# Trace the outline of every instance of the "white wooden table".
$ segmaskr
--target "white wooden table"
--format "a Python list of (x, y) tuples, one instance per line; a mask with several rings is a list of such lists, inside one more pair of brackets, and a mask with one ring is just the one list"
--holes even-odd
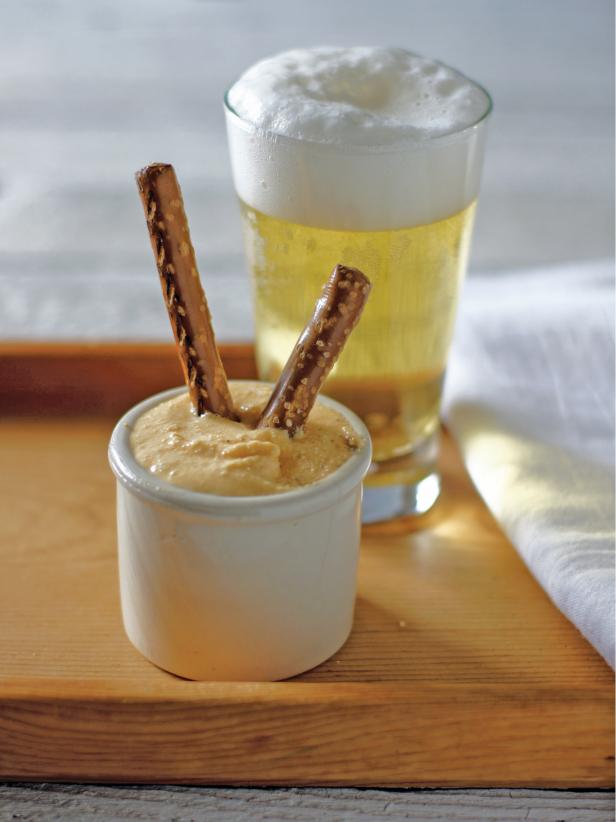
[[(247, 65), (264, 55), (297, 45), (374, 43), (400, 45), (443, 59), (483, 82), (494, 95), (495, 105), (471, 266), (472, 273), (613, 256), (613, 142), (613, 6), (610, 0), (394, 0), (376, 5), (370, 0), (314, 0), (310, 3), (269, 2), (212, 2), (145, 0), (72, 0), (6, 0), (0, 11), (0, 338), (169, 339), (169, 332), (132, 175), (137, 168), (153, 160), (172, 161), (178, 169), (219, 337), (226, 340), (251, 338), (249, 292), (242, 258), (240, 226), (230, 179), (221, 106), (222, 92)], [(0, 819), (229, 819), (512, 820), (605, 822), (613, 817), (612, 792), (467, 790), (463, 791), (386, 791), (338, 789), (258, 789), (0, 785)]]
[(210, 822), (254, 822), (259, 819), (274, 822), (321, 822), (325, 820), (375, 822), (400, 822), (405, 819), (414, 822), (523, 822), (610, 822), (613, 818), (613, 794), (606, 792), (588, 792), (511, 790), (464, 790), (388, 791), (322, 788), (251, 789), (180, 787), (88, 786), (46, 784), (29, 786), (9, 785), (0, 789), (0, 822), (31, 820), (50, 822), (109, 822), (117, 820), (141, 820), (145, 822), (203, 820)]

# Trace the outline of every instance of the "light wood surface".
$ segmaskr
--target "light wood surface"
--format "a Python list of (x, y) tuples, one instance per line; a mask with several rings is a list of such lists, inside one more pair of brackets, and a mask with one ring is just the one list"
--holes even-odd
[[(45, 397), (51, 390), (18, 404), (20, 415), (3, 415), (0, 424), (2, 527), (0, 593), (0, 776), (7, 778), (118, 781), (354, 785), (610, 786), (613, 782), (613, 693), (611, 672), (591, 647), (548, 601), (473, 490), (450, 440), (445, 435), (443, 452), (444, 496), (423, 522), (401, 520), (364, 529), (355, 627), (349, 641), (335, 657), (307, 674), (285, 683), (190, 683), (168, 675), (146, 662), (124, 638), (119, 611), (115, 549), (114, 484), (105, 456), (112, 420), (106, 415), (45, 416)], [(107, 391), (128, 360), (135, 391), (142, 368), (151, 389), (153, 351), (145, 347), (64, 348), (53, 368), (50, 348), (46, 372), (71, 383), (71, 363), (87, 363), (91, 384), (106, 380)], [(18, 374), (34, 373), (34, 349), (25, 351), (21, 367), (13, 346), (0, 353), (0, 385), (13, 380), (13, 400), (20, 394)], [(223, 354), (231, 375), (250, 371), (250, 350), (229, 348)], [(165, 357), (157, 346), (161, 386), (177, 384), (177, 368), (168, 347)], [(125, 377), (118, 379), (113, 402), (125, 407)]]

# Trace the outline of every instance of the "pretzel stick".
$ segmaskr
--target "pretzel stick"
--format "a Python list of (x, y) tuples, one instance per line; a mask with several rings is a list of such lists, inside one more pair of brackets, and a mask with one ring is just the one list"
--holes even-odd
[(367, 277), (358, 269), (337, 265), (330, 276), (317, 303), (312, 317), (300, 336), (260, 417), (257, 428), (276, 427), (286, 429), (291, 437), (302, 427), (313, 406), (320, 388), (336, 361), (349, 335), (358, 321), (371, 289), (371, 284)]
[(173, 168), (170, 164), (154, 163), (136, 173), (136, 179), (145, 214), (163, 293), (193, 409), (198, 416), (210, 411), (224, 417), (236, 419), (226, 376), (216, 344), (208, 306), (200, 280), (180, 188)]

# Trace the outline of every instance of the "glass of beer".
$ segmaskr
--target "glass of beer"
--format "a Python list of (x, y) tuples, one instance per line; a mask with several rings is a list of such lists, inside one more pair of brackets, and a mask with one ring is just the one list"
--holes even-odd
[(337, 263), (359, 268), (372, 280), (373, 289), (364, 314), (322, 390), (360, 414), (373, 439), (374, 461), (365, 483), (364, 522), (426, 512), (437, 499), (440, 487), (437, 465), (440, 399), (461, 282), (465, 273), (480, 178), (491, 98), (481, 86), (441, 63), (399, 49), (363, 48), (320, 48), (289, 51), (255, 64), (226, 92), (225, 110), (233, 176), (242, 214), (246, 252), (252, 276), (256, 327), (256, 354), (260, 379), (276, 380), (311, 312), (326, 278)]

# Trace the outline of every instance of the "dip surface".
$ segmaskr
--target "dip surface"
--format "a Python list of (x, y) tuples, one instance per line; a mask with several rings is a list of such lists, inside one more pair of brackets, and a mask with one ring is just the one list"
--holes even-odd
[(187, 392), (163, 402), (143, 414), (137, 421), (130, 437), (131, 447), (137, 461), (154, 475), (173, 484), (195, 491), (226, 496), (266, 495), (288, 491), (319, 481), (340, 467), (358, 447), (362, 439), (342, 415), (317, 401), (303, 430), (291, 440), (285, 430), (271, 428), (253, 429), (261, 410), (271, 395), (271, 386), (256, 382), (231, 383), (230, 388), (240, 422), (235, 422), (209, 412), (200, 417), (193, 413)]

